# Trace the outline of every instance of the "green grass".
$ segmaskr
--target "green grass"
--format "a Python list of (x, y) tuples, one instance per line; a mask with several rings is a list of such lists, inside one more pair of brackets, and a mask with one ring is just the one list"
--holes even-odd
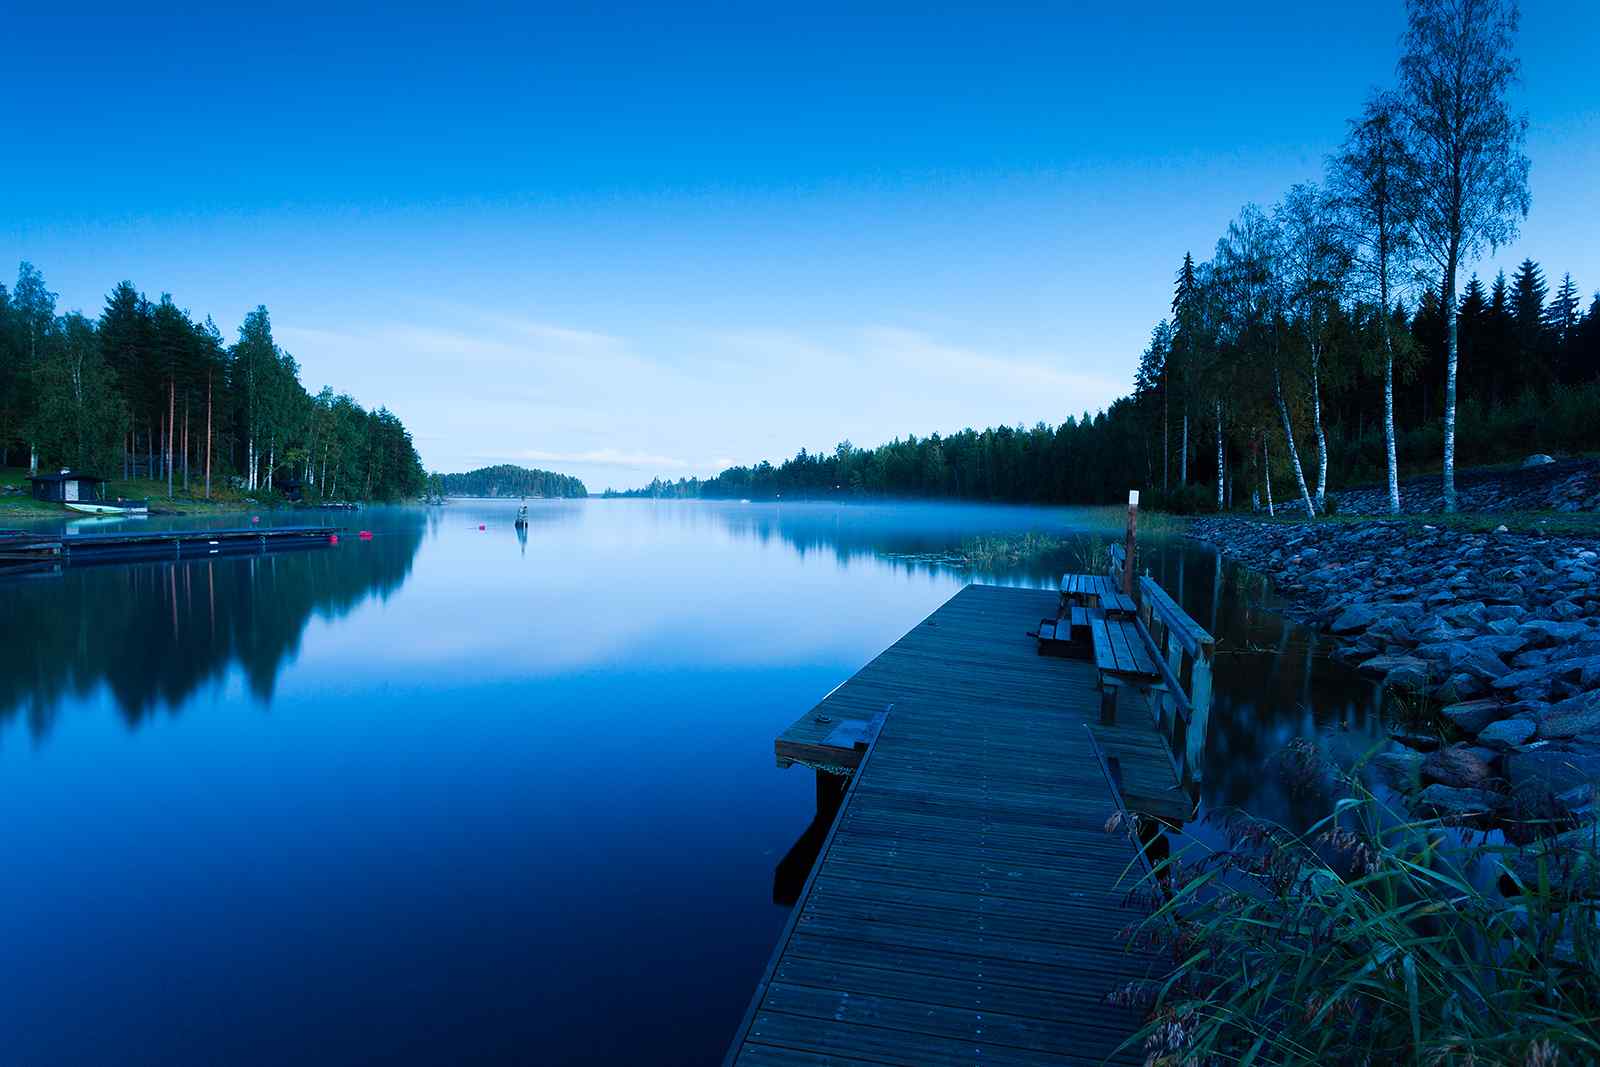
[[(1198, 842), (1176, 849), (1142, 881), (1138, 895), (1159, 904), (1139, 930), (1138, 941), (1170, 950), (1168, 972), (1155, 982), (1127, 987), (1112, 998), (1149, 1007), (1147, 1022), (1133, 1040), (1154, 1064), (1523, 1064), (1544, 1067), (1600, 1061), (1600, 879), (1593, 826), (1523, 848), (1487, 843), (1440, 819), (1413, 819), (1386, 808), (1352, 776), (1317, 769), (1330, 813), (1302, 834), (1247, 815), (1224, 820), (1227, 847), (1212, 852)], [(1297, 766), (1317, 762), (1301, 753)]]
[[(188, 514), (216, 514), (242, 511), (254, 507), (274, 507), (280, 502), (273, 498), (262, 498), (252, 502), (233, 490), (214, 484), (211, 500), (203, 497), (203, 481), (191, 480), (190, 493), (184, 494), (180, 482), (174, 482), (174, 494), (168, 497), (166, 482), (147, 479), (113, 479), (105, 486), (107, 499), (123, 498), (133, 500), (147, 499), (153, 509), (166, 510)], [(75, 514), (61, 504), (37, 501), (31, 498), (27, 467), (0, 468), (0, 515), (19, 518), (44, 518)]]

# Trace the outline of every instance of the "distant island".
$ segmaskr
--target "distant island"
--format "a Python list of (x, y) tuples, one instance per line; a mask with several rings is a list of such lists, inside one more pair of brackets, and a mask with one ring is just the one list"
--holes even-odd
[(579, 478), (539, 469), (531, 469), (508, 464), (500, 464), (463, 473), (434, 473), (429, 476), (429, 486), (432, 493), (444, 496), (505, 497), (585, 498), (589, 494), (584, 484)]

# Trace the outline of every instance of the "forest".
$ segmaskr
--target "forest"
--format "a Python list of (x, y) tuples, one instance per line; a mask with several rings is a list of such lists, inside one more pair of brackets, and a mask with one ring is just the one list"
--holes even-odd
[(733, 467), (712, 478), (654, 482), (628, 496), (763, 498), (869, 494), (1048, 503), (1111, 503), (1132, 486), (1148, 489), (1151, 502), (1182, 510), (1289, 506), (1305, 514), (1328, 510), (1330, 488), (1387, 482), (1391, 511), (1401, 509), (1399, 477), (1431, 470), (1442, 475), (1446, 508), (1453, 508), (1455, 466), (1515, 461), (1532, 454), (1600, 451), (1600, 291), (1586, 297), (1570, 273), (1548, 272), (1531, 258), (1486, 282), (1470, 269), (1481, 257), (1511, 244), (1531, 206), (1524, 117), (1512, 113), (1507, 97), (1518, 76), (1515, 5), (1413, 3), (1393, 85), (1373, 93), (1348, 122), (1345, 141), (1329, 152), (1323, 174), (1291, 188), (1270, 208), (1247, 203), (1226, 227), (1207, 260), (1175, 251), (1172, 301), (1160, 309), (1129, 394), (1102, 412), (1045, 424), (907, 437), (865, 450), (844, 441), (829, 452), (805, 451), (779, 464)]
[(587, 496), (587, 489), (582, 481), (574, 477), (543, 470), (502, 464), (462, 473), (433, 473), (429, 475), (429, 491), (440, 496), (495, 497), (582, 498)]
[(39, 469), (70, 467), (109, 477), (164, 480), (168, 495), (273, 494), (328, 499), (390, 500), (415, 496), (425, 489), (424, 471), (408, 431), (397, 416), (385, 409), (367, 410), (349, 396), (326, 387), (312, 396), (301, 383), (298, 362), (275, 343), (266, 307), (249, 312), (230, 345), (210, 317), (200, 322), (165, 293), (154, 302), (126, 280), (113, 288), (96, 320), (76, 311), (58, 314), (55, 297), (34, 265), (23, 261), (13, 289), (0, 284), (0, 467), (20, 462)]

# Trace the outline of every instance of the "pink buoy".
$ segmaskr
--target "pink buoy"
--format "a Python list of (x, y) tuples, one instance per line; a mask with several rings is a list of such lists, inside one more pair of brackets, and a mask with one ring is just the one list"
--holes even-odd
[(259, 523), (259, 516), (252, 516), (250, 521), (254, 524)]
[(339, 538), (337, 534), (331, 534), (329, 537), (329, 544), (339, 544)]
[(486, 526), (484, 524), (480, 524), (478, 527), (479, 530), (482, 531), (486, 529)]
[(370, 530), (360, 530), (358, 536), (360, 540), (369, 541), (371, 540), (373, 536)]

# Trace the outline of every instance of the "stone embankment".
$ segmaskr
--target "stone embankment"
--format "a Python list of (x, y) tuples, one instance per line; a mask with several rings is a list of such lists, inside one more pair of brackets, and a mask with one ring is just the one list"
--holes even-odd
[(1567, 826), (1595, 816), (1595, 789), (1600, 782), (1600, 556), (1596, 539), (1465, 532), (1405, 521), (1267, 523), (1229, 517), (1196, 520), (1189, 531), (1273, 580), (1291, 615), (1341, 638), (1335, 655), (1389, 684), (1433, 699), (1444, 725), (1423, 748), (1403, 748), (1379, 757), (1379, 767), (1420, 809), (1493, 821), (1540, 819)]
[[(1541, 511), (1600, 511), (1600, 460), (1580, 458), (1556, 459), (1543, 455), (1533, 455), (1517, 469), (1465, 469), (1457, 472), (1458, 508), (1463, 511), (1478, 512)], [(1403, 512), (1415, 514), (1436, 513), (1443, 509), (1442, 476), (1434, 474), (1402, 480), (1400, 487)], [(1365, 486), (1332, 493), (1340, 514), (1383, 515), (1389, 512), (1387, 488), (1383, 486)]]

